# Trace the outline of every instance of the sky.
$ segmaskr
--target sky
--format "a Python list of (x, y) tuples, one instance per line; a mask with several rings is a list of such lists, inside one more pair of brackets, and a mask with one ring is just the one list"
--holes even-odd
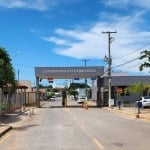
[[(149, 68), (145, 69), (141, 72), (139, 70), (139, 65), (145, 60), (139, 60), (140, 53), (145, 50), (149, 50), (150, 44), (150, 27), (149, 23), (150, 17), (150, 0), (74, 0), (0, 0), (0, 46), (6, 49), (12, 59), (12, 63), (16, 73), (16, 78), (18, 78), (18, 70), (19, 72), (19, 80), (30, 80), (34, 86), (35, 84), (35, 76), (34, 67), (61, 67), (84, 66), (84, 60), (87, 59), (87, 66), (104, 66), (106, 70), (109, 64), (104, 60), (104, 56), (108, 57), (108, 34), (101, 33), (106, 31), (117, 32), (111, 34), (111, 42), (110, 46), (111, 50), (112, 66), (112, 72), (127, 72), (131, 75), (149, 75), (150, 70)], [(57, 84), (64, 84), (64, 83), (57, 81)]]

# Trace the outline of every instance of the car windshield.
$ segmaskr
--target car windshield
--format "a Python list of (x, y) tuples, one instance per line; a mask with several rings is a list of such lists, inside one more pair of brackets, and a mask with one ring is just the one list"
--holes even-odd
[(150, 99), (150, 96), (145, 96), (144, 99)]

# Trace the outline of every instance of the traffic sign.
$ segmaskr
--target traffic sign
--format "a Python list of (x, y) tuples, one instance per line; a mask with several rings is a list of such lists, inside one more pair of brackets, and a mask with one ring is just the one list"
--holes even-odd
[(121, 88), (117, 88), (117, 93), (122, 93), (123, 91), (123, 89)]

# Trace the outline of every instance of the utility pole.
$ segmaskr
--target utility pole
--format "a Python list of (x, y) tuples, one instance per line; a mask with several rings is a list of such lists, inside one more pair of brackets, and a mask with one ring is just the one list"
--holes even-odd
[[(87, 78), (85, 76), (85, 94), (87, 98)], [(84, 59), (81, 61), (84, 61), (84, 66), (86, 71), (87, 61), (89, 61), (89, 59)]]
[(108, 63), (108, 90), (109, 94), (108, 92), (109, 96), (109, 100), (108, 98), (109, 103), (109, 107), (111, 106), (111, 102), (110, 104), (111, 100), (111, 70), (112, 60), (111, 55), (110, 44), (112, 43), (113, 37), (111, 37), (111, 34), (116, 33), (118, 33), (116, 31), (112, 32), (113, 31), (108, 31), (104, 32), (102, 31), (103, 34), (108, 34), (108, 56), (109, 57), (105, 56), (105, 61), (109, 62)]

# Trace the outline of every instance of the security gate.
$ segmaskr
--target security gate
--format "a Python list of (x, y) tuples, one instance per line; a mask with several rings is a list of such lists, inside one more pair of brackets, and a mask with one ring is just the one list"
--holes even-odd
[(35, 67), (36, 86), (37, 92), (37, 98), (36, 98), (38, 106), (40, 107), (39, 89), (39, 80), (42, 79), (50, 79), (48, 78), (57, 79), (65, 79), (82, 78), (80, 79), (85, 78), (91, 78), (91, 79), (95, 78), (95, 79), (99, 76), (105, 75), (104, 74), (104, 67), (102, 66), (89, 66), (91, 67), (87, 66), (89, 67)]

